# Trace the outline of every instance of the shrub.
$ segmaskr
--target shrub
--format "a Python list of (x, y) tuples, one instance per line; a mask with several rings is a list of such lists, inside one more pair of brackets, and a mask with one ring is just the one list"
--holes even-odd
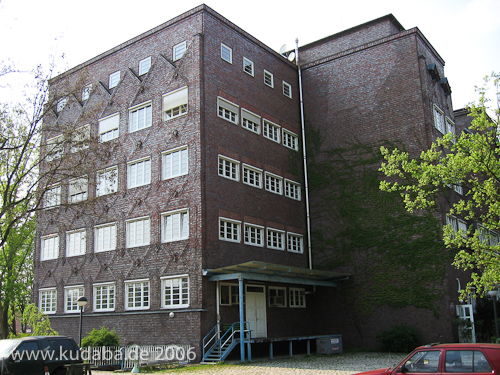
[(420, 335), (418, 331), (413, 327), (405, 325), (398, 325), (386, 330), (379, 332), (376, 337), (377, 341), (381, 341), (381, 347), (382, 351), (393, 352), (402, 352), (406, 353), (411, 351), (420, 344)]
[(88, 335), (82, 339), (82, 347), (86, 347), (91, 346), (91, 347), (100, 346), (116, 346), (120, 345), (120, 340), (119, 336), (114, 329), (110, 331), (106, 327), (102, 327), (98, 330), (94, 328)]

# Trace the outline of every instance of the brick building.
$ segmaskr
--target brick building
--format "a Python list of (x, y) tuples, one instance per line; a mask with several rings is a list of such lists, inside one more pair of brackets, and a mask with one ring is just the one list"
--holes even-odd
[[(54, 328), (62, 334), (78, 337), (78, 308), (75, 300), (84, 294), (89, 301), (83, 320), (83, 332), (102, 326), (116, 329), (124, 343), (193, 345), (201, 359), (203, 338), (217, 323), (250, 322), (253, 337), (313, 336), (320, 334), (343, 334), (345, 346), (376, 345), (374, 336), (379, 327), (389, 327), (396, 321), (421, 321), (426, 341), (448, 341), (453, 339), (449, 303), (458, 303), (455, 280), (449, 268), (441, 287), (446, 297), (437, 304), (438, 314), (429, 309), (377, 309), (368, 320), (353, 325), (341, 289), (357, 276), (350, 265), (332, 266), (325, 255), (308, 246), (298, 71), (297, 66), (203, 4), (58, 76), (50, 82), (52, 97), (58, 101), (44, 122), (46, 147), (62, 144), (67, 134), (78, 128), (91, 144), (83, 150), (68, 146), (51, 154), (47, 164), (105, 149), (104, 156), (78, 175), (52, 182), (38, 219), (35, 258), (35, 302), (49, 315)], [(453, 114), (449, 87), (443, 73), (444, 62), (418, 29), (404, 30), (393, 16), (386, 16), (300, 48), (306, 123), (321, 135), (324, 147), (316, 156), (324, 160), (329, 147), (340, 147), (356, 139), (373, 144), (388, 139), (405, 144), (414, 153), (445, 131), (453, 131)], [(317, 191), (311, 191), (313, 241), (316, 227), (340, 225), (315, 213), (314, 207), (322, 204)], [(359, 330), (371, 331), (361, 339)]]

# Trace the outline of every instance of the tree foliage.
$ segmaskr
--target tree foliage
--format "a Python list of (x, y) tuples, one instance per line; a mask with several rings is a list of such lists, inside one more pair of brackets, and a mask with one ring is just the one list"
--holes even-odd
[(87, 336), (82, 339), (82, 347), (86, 347), (111, 346), (120, 346), (120, 340), (119, 336), (115, 330), (109, 330), (103, 326), (98, 330), (94, 328)]
[[(467, 222), (467, 230), (455, 231), (450, 224), (443, 227), (443, 239), (446, 246), (457, 251), (453, 264), (458, 268), (472, 271), (472, 278), (463, 293), (480, 296), (485, 292), (500, 285), (500, 259), (498, 255), (500, 250), (497, 238), (500, 228), (500, 145), (498, 136), (499, 114), (498, 86), (500, 75), (494, 73), (486, 78), (484, 87), (478, 88), (479, 102), (468, 107), (473, 120), (470, 129), (456, 136), (450, 133), (436, 140), (429, 149), (422, 152), (418, 158), (411, 158), (405, 150), (380, 148), (385, 160), (380, 169), (388, 178), (380, 183), (380, 189), (389, 192), (399, 192), (408, 211), (413, 212), (420, 210), (434, 211), (443, 209), (438, 200), (454, 185), (461, 185), (464, 190), (464, 196), (453, 203), (448, 213)], [(496, 99), (495, 109), (490, 107), (487, 87), (495, 87)]]
[(52, 329), (50, 321), (47, 315), (40, 311), (37, 306), (33, 304), (29, 304), (25, 309), (22, 318), (22, 323), (32, 328), (32, 336), (35, 336), (58, 335), (58, 332)]

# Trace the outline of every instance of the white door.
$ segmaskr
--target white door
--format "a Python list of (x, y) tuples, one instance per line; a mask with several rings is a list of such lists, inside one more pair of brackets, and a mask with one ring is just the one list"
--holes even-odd
[(256, 338), (267, 337), (266, 303), (265, 288), (264, 286), (258, 286), (246, 285), (246, 319), (250, 324), (252, 338)]
[(461, 320), (462, 319), (464, 324), (460, 324), (458, 328), (459, 338), (459, 342), (463, 343), (476, 342), (475, 331), (474, 319), (473, 306), (470, 304), (466, 304), (464, 305), (457, 305), (457, 314)]

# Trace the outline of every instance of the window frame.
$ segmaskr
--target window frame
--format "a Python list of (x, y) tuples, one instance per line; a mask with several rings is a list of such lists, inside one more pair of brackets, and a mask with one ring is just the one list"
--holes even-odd
[[(180, 60), (184, 55), (187, 49), (187, 42), (185, 41), (182, 42), (177, 44), (172, 47), (172, 61), (175, 61), (173, 62)], [(179, 56), (179, 49), (183, 50), (182, 51), (182, 52)]]
[(285, 178), (284, 181), (284, 193), (285, 197), (289, 198), (294, 200), (301, 201), (301, 184), (295, 181)]
[[(299, 254), (303, 254), (304, 252), (304, 236), (301, 234), (296, 233), (292, 232), (287, 232), (287, 251), (293, 253)], [(295, 250), (296, 247), (299, 250)], [(293, 241), (291, 240), (294, 239)]]
[[(188, 114), (189, 110), (189, 90), (187, 86), (184, 86), (169, 92), (162, 95), (162, 117), (164, 122), (169, 121), (174, 119)], [(173, 102), (175, 105), (170, 104)]]
[[(137, 218), (129, 219), (125, 221), (126, 227), (126, 248), (132, 248), (146, 246), (150, 245), (151, 241), (151, 220), (150, 216), (143, 216)], [(131, 237), (131, 232), (130, 225), (134, 223), (138, 223), (143, 222), (142, 232), (142, 236), (143, 240), (139, 244), (135, 239), (132, 244)], [(144, 226), (147, 221), (147, 232), (144, 227)], [(144, 235), (147, 233), (147, 236)]]
[(239, 111), (240, 107), (236, 104), (219, 96), (217, 98), (217, 113), (218, 117), (224, 119), (224, 120), (234, 124), (239, 125)]
[[(55, 314), (56, 314), (57, 310), (57, 290), (54, 286), (53, 288), (47, 288), (39, 289), (39, 301), (38, 306), (41, 312), (48, 315)], [(46, 306), (48, 301), (44, 301), (44, 296), (50, 294), (51, 297), (49, 302), (50, 306), (50, 310), (44, 310), (44, 306)]]
[[(266, 119), (263, 119), (263, 128), (262, 132), (264, 137), (276, 143), (281, 144), (281, 136), (282, 128), (281, 126), (270, 121)], [(270, 136), (269, 133), (269, 129), (273, 129), (272, 133), (277, 135), (277, 137), (275, 138)]]
[[(94, 252), (96, 253), (117, 250), (117, 234), (118, 230), (116, 221), (111, 223), (107, 223), (99, 225), (94, 226)], [(100, 249), (99, 248), (101, 242), (104, 246), (105, 240), (101, 241), (101, 237), (98, 232), (105, 229), (114, 227), (114, 234), (111, 229), (110, 229), (109, 236), (109, 247)], [(101, 232), (99, 233), (106, 234)]]
[[(152, 175), (151, 166), (151, 156), (146, 157), (142, 158), (131, 161), (127, 163), (127, 189), (131, 189), (143, 186), (150, 185), (151, 183), (151, 173)], [(140, 164), (142, 164), (142, 169), (141, 182), (137, 182), (138, 178), (137, 169)], [(134, 180), (131, 178), (134, 177)]]
[(46, 156), (45, 158), (47, 162), (50, 162), (56, 159), (62, 158), (64, 153), (64, 136), (65, 135), (61, 134), (47, 139), (46, 142)]
[[(161, 277), (161, 303), (162, 309), (177, 309), (186, 308), (190, 306), (190, 280), (189, 275), (185, 274), (186, 275), (177, 275)], [(167, 305), (166, 302), (166, 287), (167, 282), (173, 280), (179, 280), (179, 303), (177, 304), (171, 303)], [(173, 284), (171, 284), (170, 299), (172, 302), (175, 292), (173, 289)], [(182, 285), (183, 279), (187, 279), (187, 286)], [(183, 303), (183, 298), (187, 298), (187, 303)]]
[[(226, 306), (239, 305), (239, 287), (237, 284), (227, 283), (220, 283), (219, 290), (220, 294), (219, 295), (219, 304), (222, 306)], [(229, 302), (225, 304), (225, 301), (222, 301), (222, 294), (223, 296), (222, 289), (223, 287), (228, 289), (228, 296)]]
[[(290, 287), (288, 295), (289, 299), (289, 307), (292, 308), (306, 308), (306, 302), (305, 289), (303, 288)], [(295, 293), (299, 293), (296, 296)]]
[[(120, 114), (121, 113), (117, 112), (110, 115), (104, 117), (98, 120), (99, 143), (102, 143), (110, 141), (118, 138), (120, 134), (119, 130), (120, 124)], [(112, 124), (108, 126), (107, 122), (112, 120), (112, 119), (116, 118), (116, 120), (112, 122)], [(105, 132), (102, 128), (106, 125)], [(113, 123), (116, 122), (116, 124)]]
[[(79, 229), (66, 231), (66, 245), (65, 254), (66, 258), (84, 255), (86, 254), (87, 242), (86, 240), (87, 236), (86, 232), (86, 228)], [(76, 241), (70, 238), (75, 235), (80, 234), (79, 244), (78, 248), (79, 252), (75, 252), (76, 248), (72, 251), (70, 248), (72, 241)], [(83, 236), (80, 235), (83, 233)]]
[(140, 76), (145, 74), (148, 73), (151, 67), (151, 56), (149, 56), (139, 61), (138, 68), (138, 75)]
[[(244, 72), (252, 77), (254, 77), (254, 62), (249, 59), (245, 57), (243, 57), (243, 70)], [(251, 68), (247, 70), (247, 67), (249, 67)]]
[[(103, 283), (97, 283), (93, 284), (93, 312), (108, 312), (115, 311), (116, 307), (116, 284), (113, 282), (107, 282)], [(99, 305), (98, 304), (99, 300), (97, 290), (102, 288), (106, 288), (106, 303), (102, 303), (102, 291), (101, 294), (101, 301)], [(110, 291), (112, 291), (112, 296), (110, 292)], [(107, 307), (102, 307), (104, 305)]]
[(121, 78), (121, 74), (120, 70), (109, 74), (108, 85), (108, 89), (112, 90), (110, 89), (117, 87), (119, 83)]
[[(186, 240), (190, 238), (190, 231), (189, 210), (188, 208), (180, 209), (162, 213), (161, 216), (161, 237), (162, 243), (167, 243), (181, 241)], [(179, 215), (179, 236), (167, 238), (167, 227), (166, 229), (167, 221), (166, 223), (168, 217), (172, 217), (175, 215)]]
[[(240, 181), (240, 162), (234, 159), (218, 154), (218, 175), (227, 179), (235, 181)], [(230, 167), (229, 172), (228, 171), (228, 166)], [(233, 166), (234, 163), (234, 168)]]
[[(250, 165), (243, 162), (242, 167), (242, 182), (247, 185), (250, 186), (260, 189), (262, 189), (263, 183), (263, 170)], [(258, 176), (258, 183), (254, 183), (250, 182), (251, 178), (250, 179), (247, 172), (250, 172), (255, 176)], [(254, 176), (253, 180), (257, 180)]]
[[(84, 201), (88, 199), (89, 187), (89, 180), (87, 175), (69, 180), (68, 185), (68, 203), (72, 204), (77, 203)], [(74, 198), (78, 196), (78, 199)]]
[[(80, 308), (76, 302), (78, 298), (85, 295), (84, 285), (74, 285), (70, 286), (64, 286), (64, 313), (80, 313)], [(75, 291), (76, 289), (78, 292), (75, 298), (72, 294), (74, 293), (68, 293), (71, 291)], [(72, 308), (67, 308), (70, 306)]]
[(90, 147), (91, 135), (91, 127), (89, 123), (84, 125), (76, 128), (71, 140), (71, 144), (70, 151), (71, 153), (75, 153)]
[[(265, 171), (267, 172), (264, 172), (264, 186), (266, 191), (279, 195), (283, 195), (283, 177), (280, 176), (270, 172)], [(279, 183), (277, 184), (273, 184), (267, 182), (269, 181), (274, 181), (275, 180)]]
[[(243, 225), (243, 238), (244, 244), (257, 247), (264, 247), (265, 238), (264, 227), (259, 225), (244, 222)], [(256, 235), (252, 235), (252, 233), (247, 233), (247, 229), (255, 231)], [(251, 240), (253, 236), (256, 240)]]
[[(151, 284), (149, 279), (138, 279), (136, 280), (128, 280), (124, 281), (124, 308), (126, 311), (149, 310), (151, 306)], [(137, 302), (136, 297), (136, 286), (140, 286), (139, 291), (140, 295)], [(132, 294), (128, 287), (133, 286)], [(132, 302), (132, 305), (129, 303)], [(139, 304), (136, 303), (139, 302)]]
[[(269, 300), (268, 306), (271, 307), (286, 308), (287, 306), (287, 292), (286, 287), (272, 286), (268, 286), (268, 302)], [(274, 298), (278, 298), (279, 296), (278, 295), (274, 296), (271, 296), (271, 290), (278, 292), (279, 291), (283, 292), (283, 303), (281, 304), (277, 303), (279, 302), (274, 302), (273, 304), (272, 300)]]
[(437, 130), (442, 134), (445, 134), (446, 130), (445, 115), (444, 111), (438, 106), (435, 104), (433, 104), (433, 111), (434, 125)]
[(66, 107), (68, 100), (68, 98), (67, 97), (63, 97), (59, 99), (58, 100), (56, 106), (56, 112), (59, 113)]
[(283, 95), (288, 98), (292, 99), (292, 86), (290, 84), (283, 80), (282, 82), (283, 86)]
[[(40, 248), (40, 260), (42, 261), (53, 260), (58, 258), (59, 257), (60, 249), (59, 250), (60, 244), (60, 240), (59, 235), (60, 234), (56, 233), (55, 234), (51, 234), (47, 235), (41, 237)], [(53, 251), (50, 252), (46, 251), (46, 247), (44, 247), (48, 244), (45, 242), (51, 239), (54, 239), (55, 241), (53, 245), (54, 246)]]
[(261, 116), (258, 115), (246, 109), (242, 108), (241, 109), (241, 126), (245, 129), (256, 134), (261, 134)]
[[(149, 101), (139, 104), (129, 108), (129, 133), (133, 133), (145, 129), (152, 127), (152, 102), (150, 99)], [(142, 121), (142, 125), (140, 128), (140, 116), (143, 117)], [(134, 124), (135, 124), (135, 128), (133, 129)]]
[(92, 84), (86, 84), (83, 89), (82, 92), (82, 102), (87, 101), (90, 97), (91, 92), (92, 94)]
[[(182, 145), (184, 146), (177, 147), (173, 149), (162, 152), (161, 156), (162, 168), (161, 167), (162, 180), (167, 180), (189, 174), (189, 150), (188, 145)], [(169, 168), (172, 172), (174, 169), (174, 164), (173, 155), (179, 153), (178, 160), (178, 167), (179, 173), (175, 174), (171, 172), (169, 176), (166, 175), (166, 168), (167, 161), (166, 159), (168, 155), (171, 159)]]
[[(299, 138), (297, 134), (291, 131), (284, 128), (282, 128), (283, 132), (282, 137), (282, 142), (284, 146), (292, 150), (297, 151), (299, 150)], [(289, 140), (293, 140), (293, 145), (291, 145)]]
[[(220, 56), (222, 60), (230, 64), (232, 64), (232, 52), (233, 54), (232, 48), (231, 48), (223, 43), (221, 43), (220, 52)], [(224, 53), (225, 49), (227, 51), (228, 57), (224, 57), (225, 54)]]
[[(224, 217), (219, 217), (218, 225), (219, 231), (219, 240), (224, 241), (235, 243), (241, 243), (241, 230), (242, 222), (238, 220), (231, 219)], [(231, 228), (228, 228), (227, 224), (231, 225)], [(233, 232), (236, 228), (236, 233), (234, 234)], [(224, 224), (224, 226), (221, 225)]]
[[(286, 243), (285, 231), (274, 228), (267, 227), (266, 230), (266, 247), (269, 249), (277, 250), (281, 251), (285, 251)], [(275, 242), (276, 244), (278, 242), (273, 239), (278, 238), (278, 237), (272, 235), (270, 235), (274, 233), (278, 234), (280, 239), (279, 242), (281, 242), (281, 246), (275, 246)]]
[(62, 188), (61, 184), (55, 184), (47, 187), (44, 192), (43, 197), (43, 208), (46, 209), (51, 209), (57, 207), (61, 205), (62, 192)]
[[(96, 197), (98, 197), (116, 193), (118, 190), (118, 166), (112, 166), (96, 172)], [(100, 178), (102, 175), (110, 173), (110, 180), (112, 184), (112, 189), (109, 189), (109, 183), (106, 176), (105, 185), (103, 188), (107, 188), (105, 192), (100, 193), (100, 187), (102, 182)], [(111, 181), (111, 176), (113, 178)]]
[(274, 77), (273, 73), (269, 72), (268, 70), (264, 69), (263, 73), (264, 81), (265, 85), (269, 87), (274, 88)]

